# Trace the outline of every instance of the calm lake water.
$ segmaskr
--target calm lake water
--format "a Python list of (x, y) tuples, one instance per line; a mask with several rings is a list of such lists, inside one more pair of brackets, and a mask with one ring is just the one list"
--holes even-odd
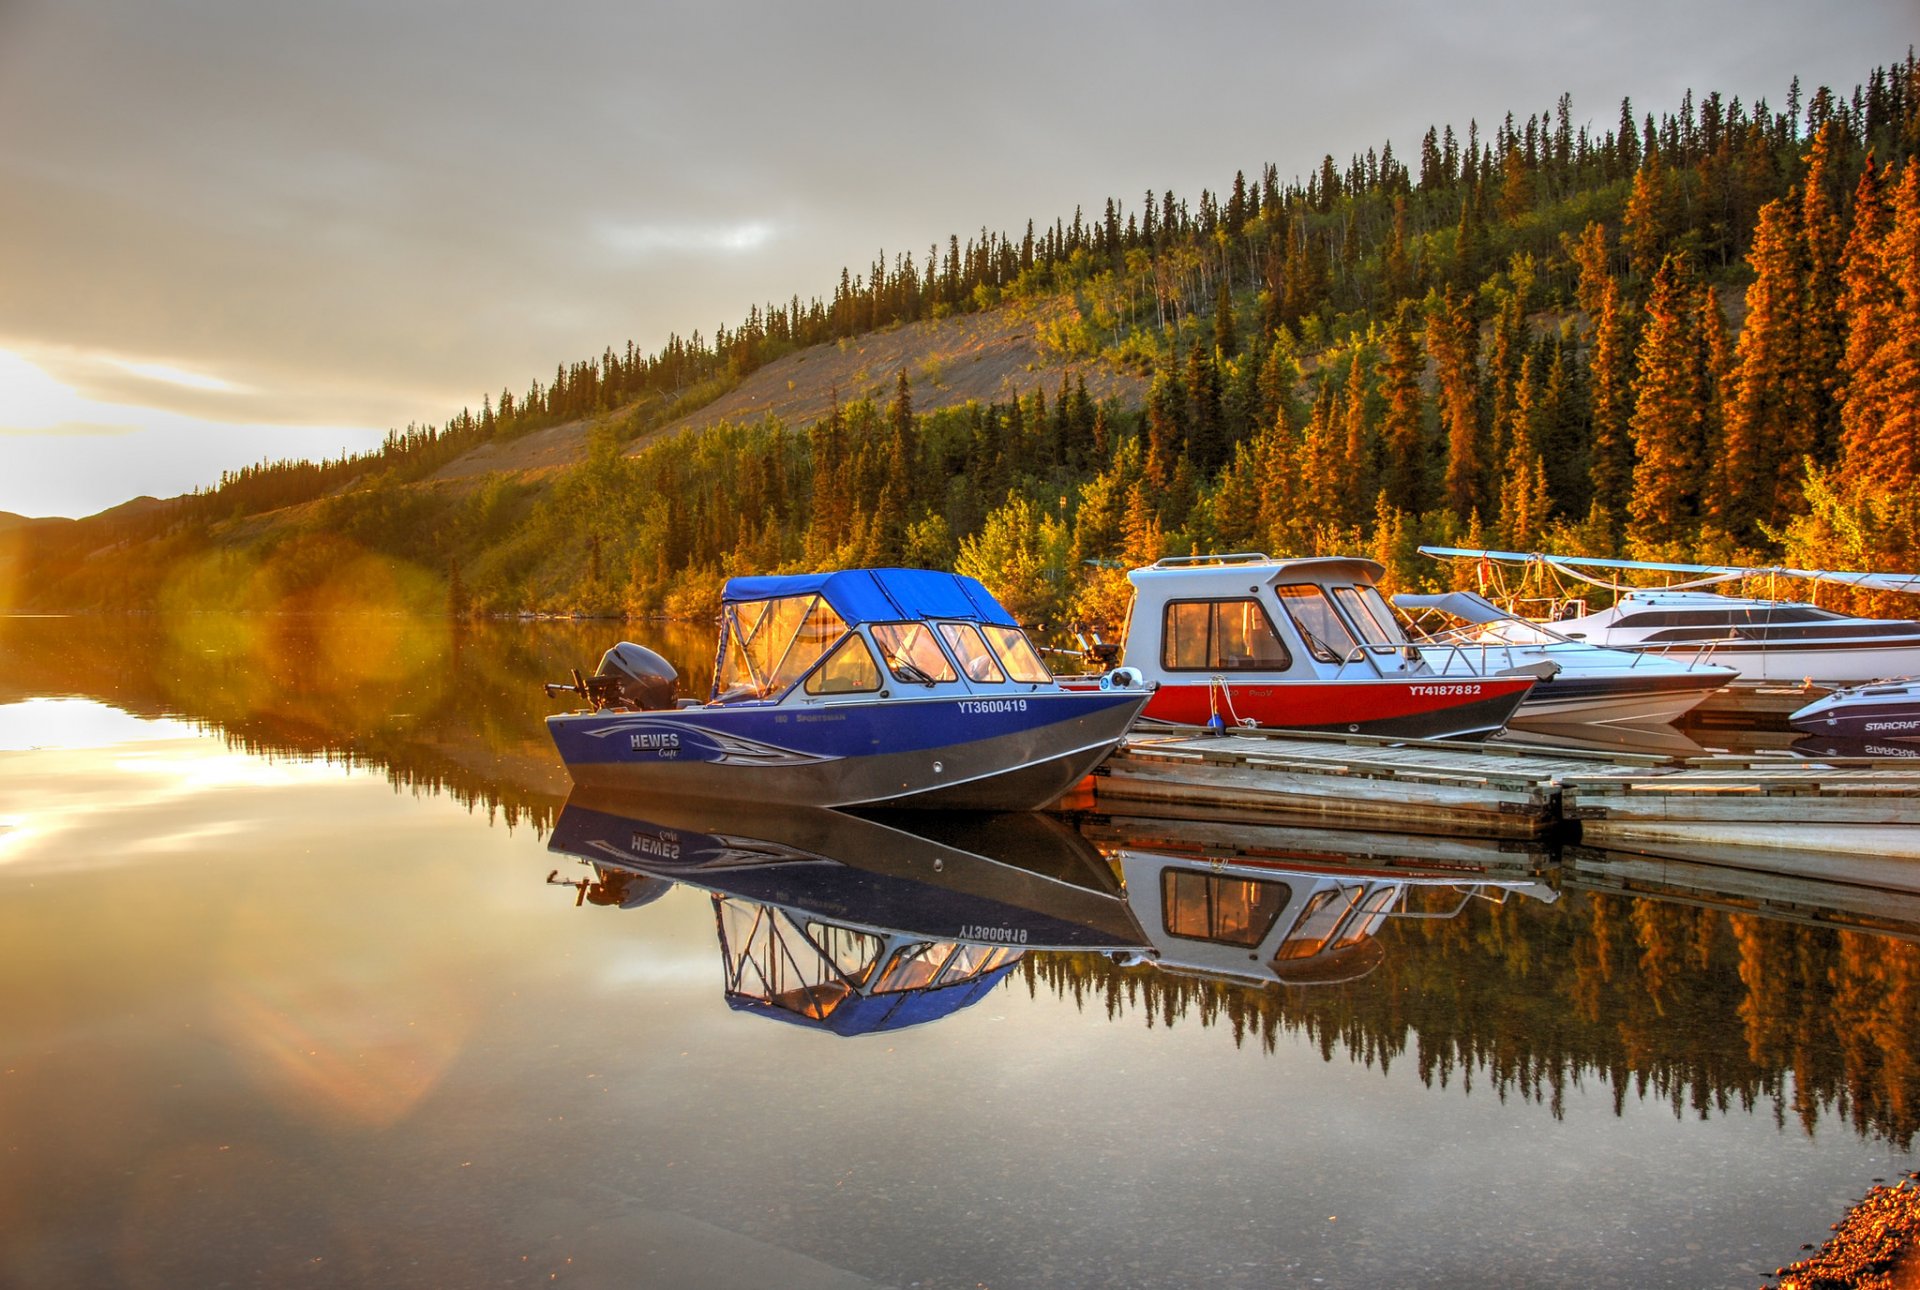
[[(613, 799), (575, 800), (541, 727), (541, 682), (593, 665), (615, 624), (449, 627), (391, 619), (0, 619), (0, 1286), (1167, 1286), (1466, 1285), (1753, 1286), (1831, 1224), (1874, 1181), (1911, 1169), (1920, 1101), (1920, 951), (1910, 897), (1713, 877), (1699, 868), (1594, 853), (1128, 821), (862, 819)], [(1311, 918), (1378, 897), (1394, 917), (1340, 923), (1348, 945), (1252, 944), (1265, 922), (1285, 930), (1320, 891)], [(705, 634), (627, 628), (705, 681)]]

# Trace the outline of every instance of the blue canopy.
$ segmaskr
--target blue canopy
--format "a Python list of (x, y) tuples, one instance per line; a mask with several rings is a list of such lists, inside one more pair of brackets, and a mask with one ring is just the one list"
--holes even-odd
[(727, 580), (722, 599), (729, 604), (820, 593), (849, 626), (864, 622), (937, 618), (971, 620), (1005, 626), (1019, 625), (978, 580), (962, 575), (919, 569), (876, 568), (796, 575), (740, 577)]

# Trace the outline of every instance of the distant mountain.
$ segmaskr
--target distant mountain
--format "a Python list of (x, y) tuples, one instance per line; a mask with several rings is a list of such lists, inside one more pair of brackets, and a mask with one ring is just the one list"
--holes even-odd
[(170, 500), (163, 500), (147, 495), (142, 495), (107, 509), (86, 518), (93, 519), (130, 519), (152, 512), (172, 504)]

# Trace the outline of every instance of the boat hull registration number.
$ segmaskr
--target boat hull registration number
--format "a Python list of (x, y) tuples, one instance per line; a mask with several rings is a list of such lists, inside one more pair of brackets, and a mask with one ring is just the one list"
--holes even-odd
[(1415, 685), (1408, 687), (1413, 695), (1429, 696), (1472, 695), (1481, 693), (1482, 685), (1475, 683), (1453, 683), (1451, 684), (1433, 684)]
[(957, 706), (962, 714), (975, 715), (1026, 711), (1028, 704), (1026, 699), (1020, 698), (961, 700)]

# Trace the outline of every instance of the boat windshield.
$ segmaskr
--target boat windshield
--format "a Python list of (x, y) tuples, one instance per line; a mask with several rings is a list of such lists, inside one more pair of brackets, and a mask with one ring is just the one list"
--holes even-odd
[(940, 648), (928, 624), (921, 622), (875, 624), (870, 630), (875, 643), (880, 649), (891, 672), (901, 681), (924, 684), (951, 682), (958, 678), (950, 662)]
[(1316, 893), (1308, 903), (1274, 957), (1276, 961), (1306, 958), (1319, 953), (1327, 946), (1340, 922), (1360, 899), (1365, 889), (1361, 885), (1330, 887)]
[(1278, 585), (1273, 589), (1281, 604), (1305, 639), (1314, 656), (1324, 662), (1340, 663), (1350, 657), (1358, 645), (1321, 586), (1313, 584)]
[(968, 623), (943, 622), (938, 625), (940, 633), (955, 657), (959, 660), (962, 670), (969, 679), (977, 682), (994, 683), (1005, 681), (1006, 675), (976, 628)]
[(1006, 668), (1012, 680), (1023, 683), (1046, 684), (1053, 680), (1052, 674), (1023, 632), (1015, 628), (982, 623), (981, 629)]
[(871, 988), (871, 993), (878, 994), (927, 989), (955, 984), (985, 975), (1021, 957), (1024, 951), (1016, 947), (957, 944), (953, 942), (917, 942), (895, 953)]
[(820, 595), (805, 595), (728, 604), (723, 612), (720, 656), (717, 662), (713, 697), (717, 700), (770, 697), (784, 691), (808, 671), (848, 631), (845, 623)]
[(1397, 647), (1405, 643), (1391, 610), (1375, 588), (1341, 586), (1333, 588), (1333, 594), (1359, 633), (1369, 644)]

